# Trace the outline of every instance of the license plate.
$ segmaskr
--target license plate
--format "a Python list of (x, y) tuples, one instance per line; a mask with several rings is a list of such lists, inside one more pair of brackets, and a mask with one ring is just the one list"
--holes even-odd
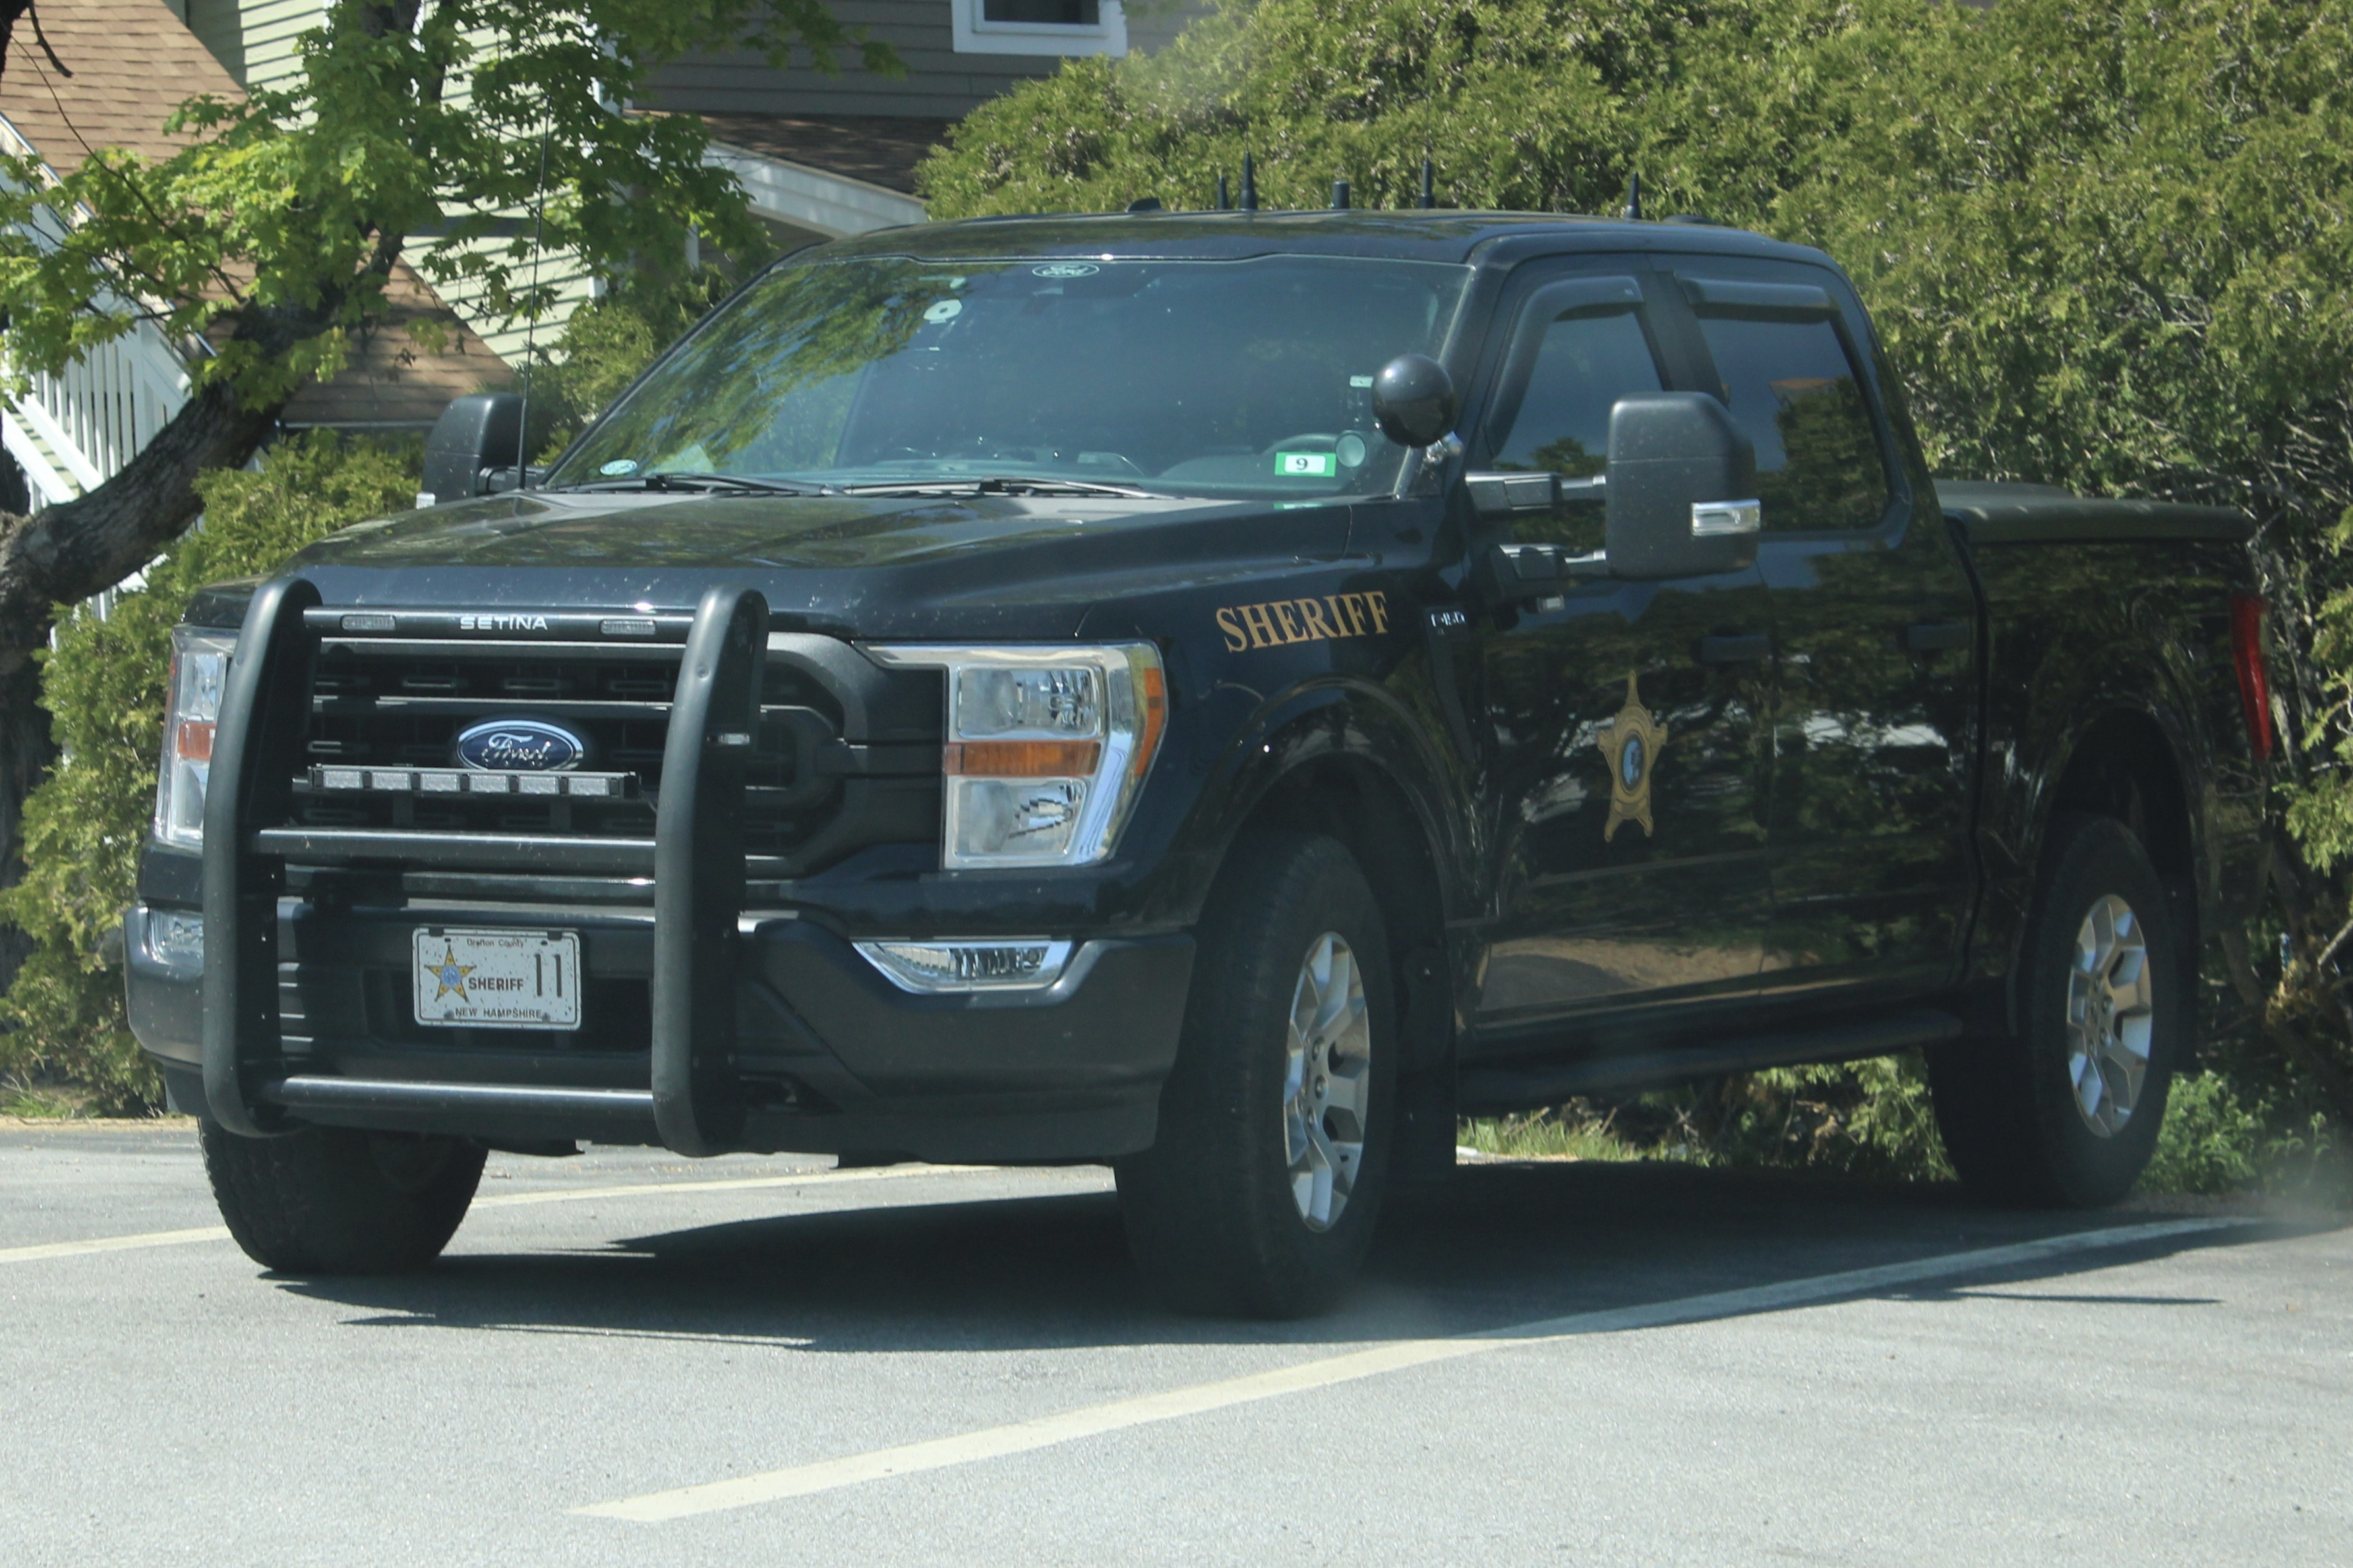
[(579, 1027), (581, 983), (578, 933), (419, 927), (414, 933), (414, 991), (416, 1021), (424, 1025), (565, 1029)]

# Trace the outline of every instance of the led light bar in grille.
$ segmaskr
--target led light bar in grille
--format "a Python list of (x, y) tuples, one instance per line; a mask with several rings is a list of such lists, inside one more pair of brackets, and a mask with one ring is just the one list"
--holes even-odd
[(631, 773), (558, 772), (512, 772), (461, 769), (312, 766), (308, 776), (311, 789), (324, 793), (555, 796), (614, 799), (631, 798), (638, 793), (638, 776)]

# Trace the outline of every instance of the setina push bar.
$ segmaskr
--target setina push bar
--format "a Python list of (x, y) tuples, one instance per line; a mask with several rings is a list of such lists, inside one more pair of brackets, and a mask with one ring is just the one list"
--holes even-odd
[[(207, 1110), (228, 1131), (253, 1137), (288, 1130), (286, 1110), (305, 1105), (422, 1111), (464, 1110), (651, 1125), (661, 1144), (690, 1157), (723, 1152), (740, 1131), (742, 1102), (727, 1082), (734, 1035), (738, 922), (744, 898), (744, 773), (757, 728), (768, 612), (762, 595), (743, 585), (714, 585), (702, 594), (687, 633), (670, 712), (653, 842), (600, 843), (551, 835), (438, 835), (427, 858), (529, 867), (594, 862), (653, 875), (655, 913), (649, 1090), (584, 1090), (519, 1085), (440, 1084), (288, 1075), (280, 1038), (278, 907), (289, 853), (335, 848), (335, 833), (285, 831), (307, 713), (304, 678), (313, 638), (303, 614), (321, 604), (317, 586), (298, 576), (269, 582), (253, 595), (224, 685), (205, 807), (202, 1063)], [(365, 833), (347, 847), (397, 858), (402, 836)]]

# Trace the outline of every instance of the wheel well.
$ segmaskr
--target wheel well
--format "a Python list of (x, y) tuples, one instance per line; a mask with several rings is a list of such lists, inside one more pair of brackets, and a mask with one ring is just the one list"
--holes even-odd
[(2080, 811), (2118, 819), (2138, 838), (2158, 873), (2169, 884), (2194, 879), (2194, 855), (2187, 796), (2173, 752), (2162, 731), (2151, 720), (2137, 714), (2115, 714), (2098, 721), (2080, 738), (2052, 797), (2053, 815)]
[(1443, 950), (1443, 897), (1423, 827), (1402, 791), (1377, 768), (1350, 759), (1328, 759), (1300, 768), (1282, 779), (1255, 806), (1243, 829), (1283, 828), (1327, 835), (1347, 848), (1364, 872), (1381, 910), (1393, 957), (1398, 960), (1425, 947)]
[[(1453, 1108), (1450, 1065), (1454, 1029), (1452, 981), (1445, 946), (1444, 897), (1424, 827), (1401, 788), (1377, 768), (1351, 758), (1324, 758), (1285, 775), (1255, 806), (1237, 843), (1256, 828), (1279, 828), (1321, 834), (1337, 839), (1353, 856), (1372, 889), (1387, 930), (1408, 1072), (1434, 1086), (1438, 1099), (1417, 1112), (1409, 1102), (1407, 1113), (1444, 1130), (1428, 1134), (1451, 1152)], [(1418, 1091), (1407, 1089), (1409, 1103)]]
[(2080, 737), (2054, 795), (2051, 821), (2070, 811), (2105, 816), (2121, 822), (2140, 842), (2165, 889), (2174, 928), (2180, 935), (2183, 980), (2189, 995), (2197, 995), (2202, 945), (2191, 823), (2187, 795), (2173, 751), (2161, 730), (2143, 714), (2114, 714), (2098, 721)]

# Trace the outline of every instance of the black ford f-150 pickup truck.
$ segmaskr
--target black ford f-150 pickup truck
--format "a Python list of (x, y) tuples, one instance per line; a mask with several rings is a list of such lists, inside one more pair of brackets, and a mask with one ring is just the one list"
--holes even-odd
[(1363, 1256), (1386, 1189), (1451, 1166), (1456, 1118), (1759, 1067), (1926, 1048), (1949, 1154), (1978, 1190), (2021, 1202), (2101, 1204), (2137, 1177), (2188, 1049), (2200, 942), (2249, 899), (2272, 721), (2242, 518), (2231, 511), (1931, 480), (1873, 326), (1823, 254), (1722, 228), (1509, 215), (1334, 212), (1079, 216), (925, 225), (807, 250), (762, 273), (670, 351), (548, 470), (517, 489), (512, 400), (463, 399), (436, 431), (419, 510), (344, 529), (269, 580), (206, 591), (179, 631), (155, 829), (127, 929), (132, 1025), (202, 1137), (227, 1223), (255, 1259), (290, 1271), (401, 1268), (435, 1257), (464, 1215), (488, 1149), (567, 1152), (581, 1140), (944, 1161), (1111, 1162), (1138, 1264), (1172, 1300), (1207, 1310), (1293, 1313), (1328, 1300)]

